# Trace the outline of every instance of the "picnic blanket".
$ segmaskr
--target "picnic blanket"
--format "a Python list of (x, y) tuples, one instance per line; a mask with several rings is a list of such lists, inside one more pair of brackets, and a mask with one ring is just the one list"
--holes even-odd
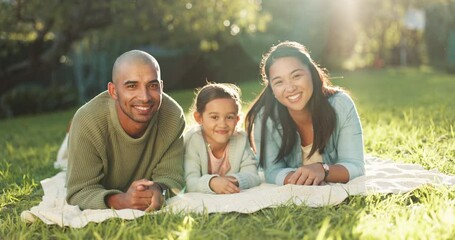
[(290, 185), (280, 186), (264, 183), (256, 187), (234, 194), (222, 195), (198, 193), (188, 193), (180, 194), (167, 200), (164, 207), (159, 211), (148, 213), (143, 211), (130, 209), (118, 210), (107, 209), (101, 210), (80, 210), (78, 206), (68, 205), (65, 199), (66, 193), (65, 183), (66, 173), (65, 160), (58, 159), (55, 165), (63, 169), (61, 172), (50, 178), (41, 181), (44, 194), (41, 202), (27, 211), (22, 212), (21, 217), (24, 222), (34, 222), (39, 219), (48, 224), (56, 224), (60, 226), (67, 226), (77, 228), (83, 227), (90, 222), (101, 222), (111, 218), (133, 219), (148, 214), (169, 211), (175, 212), (220, 213), (236, 212), (243, 213), (252, 213), (264, 208), (282, 206), (286, 204), (304, 204), (311, 207), (318, 207), (338, 204), (351, 195), (362, 195), (378, 193), (402, 193), (410, 191), (425, 184), (439, 185), (437, 184), (455, 185), (455, 176), (443, 174), (436, 170), (425, 170), (422, 166), (415, 164), (398, 163), (391, 160), (383, 160), (376, 157), (367, 155), (365, 159), (366, 175), (352, 180), (345, 184), (330, 184), (322, 186), (304, 186)]
[[(434, 170), (425, 170), (420, 165), (397, 163), (390, 160), (382, 160), (368, 155), (366, 159), (366, 175), (352, 180), (346, 184), (330, 184), (323, 186), (304, 186), (290, 185), (280, 186), (263, 183), (257, 187), (246, 190), (236, 194), (221, 195), (198, 193), (187, 193), (176, 196), (167, 200), (165, 207), (159, 211), (223, 213), (231, 212), (250, 213), (269, 207), (274, 207), (289, 203), (302, 204), (314, 207), (339, 204), (350, 195), (381, 193), (401, 193), (410, 191), (424, 184), (440, 184), (451, 185), (455, 184), (455, 176), (446, 175)], [(68, 226), (76, 228), (83, 227), (90, 222), (101, 222), (110, 218), (133, 219), (148, 214), (143, 211), (129, 209), (119, 210), (80, 210), (78, 206), (73, 206), (66, 203), (65, 199), (66, 191), (65, 185), (66, 172), (63, 171), (52, 177), (41, 181), (44, 193), (43, 199), (40, 204), (21, 214), (22, 219), (27, 222), (33, 222), (40, 218), (45, 224), (56, 224), (60, 226)]]

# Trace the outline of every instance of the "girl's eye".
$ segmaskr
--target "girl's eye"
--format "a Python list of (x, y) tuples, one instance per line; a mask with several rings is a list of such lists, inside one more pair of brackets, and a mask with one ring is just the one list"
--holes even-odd
[(233, 115), (227, 116), (227, 119), (230, 120), (236, 119), (235, 118), (235, 116)]
[(218, 116), (211, 116), (212, 119), (217, 120), (218, 118)]

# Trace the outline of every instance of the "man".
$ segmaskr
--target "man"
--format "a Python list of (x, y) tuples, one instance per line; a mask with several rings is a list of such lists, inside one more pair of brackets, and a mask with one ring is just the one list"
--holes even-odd
[(70, 130), (68, 148), (67, 202), (73, 205), (78, 205), (82, 209), (103, 209), (107, 208), (120, 209), (129, 208), (143, 210), (159, 209), (163, 202), (163, 193), (168, 189), (175, 191), (182, 189), (184, 183), (183, 174), (183, 131), (185, 127), (184, 113), (179, 105), (171, 98), (163, 92), (163, 83), (161, 79), (159, 65), (155, 58), (143, 51), (133, 50), (119, 56), (113, 66), (112, 81), (108, 83), (108, 90), (100, 94), (84, 105), (75, 113)]

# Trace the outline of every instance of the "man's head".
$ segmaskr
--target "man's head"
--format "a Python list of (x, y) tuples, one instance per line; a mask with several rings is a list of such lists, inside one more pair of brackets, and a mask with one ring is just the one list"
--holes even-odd
[(144, 130), (155, 113), (159, 110), (161, 103), (163, 86), (161, 78), (159, 65), (155, 58), (146, 52), (138, 50), (133, 50), (125, 53), (118, 57), (113, 66), (112, 81), (108, 83), (108, 91), (110, 95), (116, 102), (116, 106), (120, 123), (125, 131), (131, 135), (137, 135), (137, 130), (141, 136)]

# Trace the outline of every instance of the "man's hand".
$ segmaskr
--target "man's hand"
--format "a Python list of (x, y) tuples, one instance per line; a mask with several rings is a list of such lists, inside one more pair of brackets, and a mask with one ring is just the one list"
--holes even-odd
[(284, 183), (284, 184), (307, 185), (319, 185), (324, 183), (325, 172), (321, 164), (319, 163), (312, 163), (314, 164), (305, 165), (300, 167), (294, 172), (289, 173), (286, 177)]
[(209, 185), (210, 187), (215, 193), (220, 194), (227, 194), (236, 193), (240, 192), (238, 185), (237, 179), (233, 177), (229, 176), (225, 177), (214, 177), (210, 180)]
[(164, 201), (161, 191), (160, 186), (152, 181), (146, 179), (142, 179), (133, 182), (129, 188), (126, 193), (122, 193), (118, 194), (110, 195), (106, 197), (106, 201), (108, 206), (115, 209), (123, 209), (127, 208), (134, 209), (151, 211), (154, 210), (159, 209)]

